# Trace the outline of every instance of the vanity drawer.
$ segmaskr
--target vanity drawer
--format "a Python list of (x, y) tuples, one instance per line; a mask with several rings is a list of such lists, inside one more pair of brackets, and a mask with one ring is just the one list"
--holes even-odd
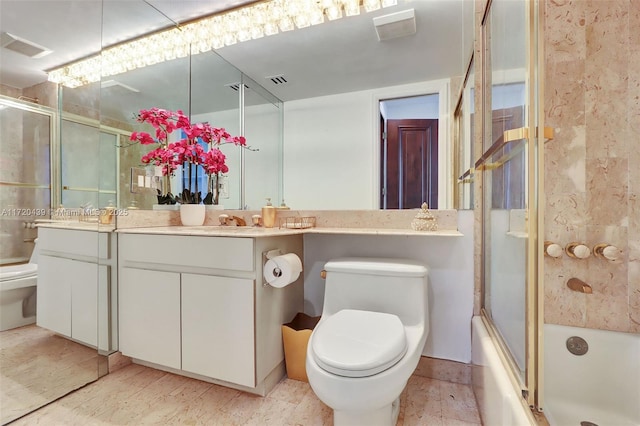
[(254, 271), (254, 240), (249, 238), (190, 236), (145, 235), (124, 234), (120, 236), (121, 259), (127, 262), (154, 263), (166, 265), (173, 265), (244, 271)]
[[(88, 257), (98, 257), (99, 249), (99, 239), (98, 232), (92, 231), (65, 229), (59, 229), (40, 227), (38, 230), (38, 241), (39, 249), (63, 254), (69, 257), (77, 256)], [(106, 244), (106, 239), (100, 239), (100, 242)], [(99, 252), (106, 251), (104, 249)]]

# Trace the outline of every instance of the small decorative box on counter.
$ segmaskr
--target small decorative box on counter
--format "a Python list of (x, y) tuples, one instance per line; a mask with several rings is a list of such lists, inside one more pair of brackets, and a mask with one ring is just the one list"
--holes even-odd
[(280, 228), (299, 229), (313, 228), (316, 224), (316, 217), (312, 216), (306, 217), (286, 217), (280, 218)]

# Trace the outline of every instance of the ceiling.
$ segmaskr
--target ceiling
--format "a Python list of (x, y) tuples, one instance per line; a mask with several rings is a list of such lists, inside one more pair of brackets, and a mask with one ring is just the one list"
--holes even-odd
[[(445, 78), (462, 74), (471, 55), (473, 0), (398, 0), (397, 6), (325, 23), (320, 25), (270, 36), (221, 48), (217, 53), (283, 101)], [(108, 45), (201, 16), (252, 2), (245, 0), (212, 0), (206, 1), (184, 0), (47, 0), (0, 0), (0, 31), (7, 32), (53, 50), (51, 54), (38, 59), (29, 58), (4, 48), (0, 48), (0, 83), (17, 88), (26, 88), (47, 80), (46, 70), (99, 51), (102, 45)], [(415, 35), (378, 42), (372, 18), (411, 8), (415, 9), (417, 30)], [(283, 74), (288, 83), (275, 85), (267, 77)], [(139, 84), (160, 76), (157, 70), (149, 75), (150, 69)]]

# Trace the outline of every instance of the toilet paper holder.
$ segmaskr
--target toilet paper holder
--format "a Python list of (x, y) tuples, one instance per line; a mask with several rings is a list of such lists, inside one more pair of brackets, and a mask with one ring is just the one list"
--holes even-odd
[[(265, 266), (267, 261), (277, 256), (284, 254), (280, 249), (271, 249), (273, 250), (269, 250), (262, 253), (262, 262), (263, 270)], [(262, 287), (268, 287), (269, 285), (265, 278), (263, 277)]]

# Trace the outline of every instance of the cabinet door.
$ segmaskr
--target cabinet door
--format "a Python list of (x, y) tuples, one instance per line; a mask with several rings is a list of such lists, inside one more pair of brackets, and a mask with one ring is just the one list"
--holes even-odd
[(176, 273), (155, 271), (130, 268), (122, 268), (119, 278), (119, 349), (125, 355), (138, 359), (177, 369), (181, 368), (180, 351), (180, 275)]
[(190, 274), (182, 274), (182, 366), (183, 370), (250, 387), (255, 387), (254, 300), (254, 280)]
[(83, 342), (92, 346), (97, 346), (98, 320), (97, 316), (98, 314), (98, 264), (69, 260), (70, 264), (67, 270), (71, 284), (71, 337), (76, 340)]
[(98, 268), (97, 264), (69, 259), (53, 257), (44, 255), (39, 257), (38, 264), (37, 321), (38, 325), (92, 346), (97, 346), (97, 292)]
[(40, 255), (38, 259), (37, 298), (37, 325), (68, 337), (71, 337), (71, 283), (66, 272), (70, 260), (54, 257), (44, 255)]

